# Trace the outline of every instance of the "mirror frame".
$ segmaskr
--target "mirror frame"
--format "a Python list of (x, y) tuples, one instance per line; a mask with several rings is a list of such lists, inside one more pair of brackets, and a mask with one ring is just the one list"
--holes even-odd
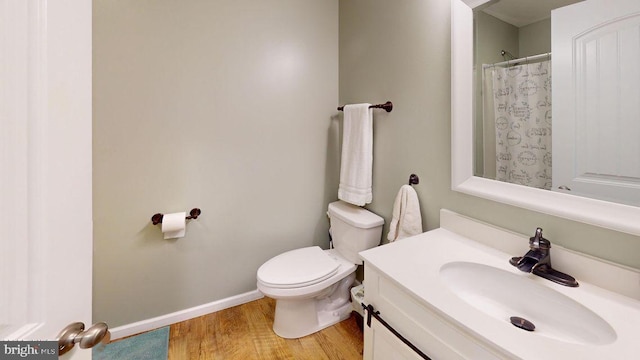
[(474, 129), (473, 118), (473, 8), (491, 0), (451, 0), (451, 105), (452, 125), (451, 132), (452, 190), (514, 206), (588, 224), (640, 236), (640, 207), (637, 207), (518, 185), (474, 176), (473, 171), (473, 133)]

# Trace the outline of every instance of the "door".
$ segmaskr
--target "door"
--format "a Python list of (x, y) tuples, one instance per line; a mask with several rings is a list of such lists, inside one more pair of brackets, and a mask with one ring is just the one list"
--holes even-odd
[(589, 0), (552, 11), (553, 141), (553, 190), (634, 205), (640, 205), (640, 94), (640, 13), (640, 0)]
[[(0, 340), (53, 340), (67, 324), (78, 321), (91, 325), (92, 281), (92, 227), (91, 82), (91, 0), (0, 0), (0, 228)], [(91, 351), (74, 349), (62, 358), (91, 359)]]

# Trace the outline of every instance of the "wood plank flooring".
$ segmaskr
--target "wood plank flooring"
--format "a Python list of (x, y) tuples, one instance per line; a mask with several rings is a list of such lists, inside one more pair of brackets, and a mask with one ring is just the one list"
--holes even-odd
[(357, 323), (356, 315), (352, 314), (351, 318), (314, 334), (298, 339), (283, 339), (274, 334), (272, 328), (275, 306), (275, 300), (266, 297), (262, 299), (176, 324), (171, 325), (169, 341), (169, 360), (250, 360), (254, 359), (273, 360), (289, 359), (302, 360), (341, 360), (362, 359), (363, 347), (363, 334)]

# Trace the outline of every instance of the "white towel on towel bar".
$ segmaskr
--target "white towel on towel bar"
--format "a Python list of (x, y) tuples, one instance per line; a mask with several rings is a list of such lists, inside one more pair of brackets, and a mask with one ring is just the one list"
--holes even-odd
[(387, 239), (391, 242), (407, 237), (422, 233), (422, 220), (418, 197), (416, 192), (411, 185), (403, 185), (399, 191), (395, 199), (389, 231)]
[(338, 198), (342, 200), (358, 206), (362, 206), (372, 202), (372, 174), (373, 152), (373, 130), (372, 109), (368, 108), (371, 104), (365, 104), (344, 105), (342, 153), (341, 160), (340, 181), (338, 193)]

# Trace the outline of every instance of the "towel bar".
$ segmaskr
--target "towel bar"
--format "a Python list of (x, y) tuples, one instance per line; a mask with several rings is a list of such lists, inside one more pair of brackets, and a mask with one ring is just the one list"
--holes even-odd
[(374, 318), (395, 336), (417, 354), (420, 358), (427, 360), (433, 360), (402, 335), (381, 317), (380, 312), (375, 310), (375, 308), (370, 304), (366, 305), (362, 304), (361, 305), (367, 314), (366, 325), (371, 328), (371, 321), (372, 317)]
[[(385, 112), (391, 112), (393, 108), (393, 103), (390, 101), (385, 102), (387, 103), (374, 105), (369, 106), (369, 108), (381, 108), (385, 110), (387, 111)], [(344, 106), (340, 106), (342, 107), (338, 107), (337, 110), (342, 111), (344, 110)]]

